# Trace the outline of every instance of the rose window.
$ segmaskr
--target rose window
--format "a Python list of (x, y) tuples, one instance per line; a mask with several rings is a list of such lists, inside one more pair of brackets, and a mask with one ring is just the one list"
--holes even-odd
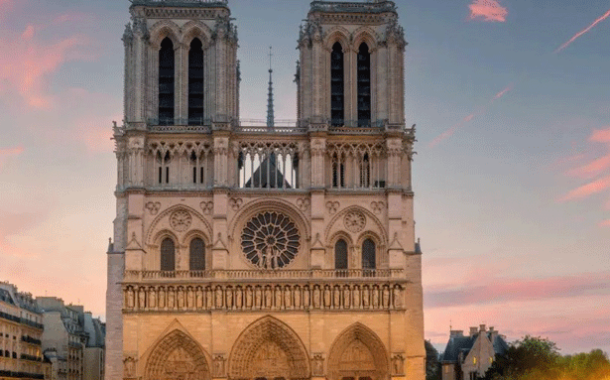
[(247, 224), (242, 231), (241, 242), (242, 250), (247, 259), (255, 266), (262, 269), (277, 269), (282, 268), (292, 262), (298, 253), (300, 245), (300, 237), (299, 232), (293, 221), (289, 217), (277, 212), (263, 212), (253, 217)]

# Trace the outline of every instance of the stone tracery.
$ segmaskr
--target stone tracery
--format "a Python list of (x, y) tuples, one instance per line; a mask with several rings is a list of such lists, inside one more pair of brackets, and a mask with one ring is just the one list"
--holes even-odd
[(153, 350), (147, 361), (146, 370), (146, 380), (209, 380), (211, 377), (207, 358), (201, 347), (183, 332), (175, 329), (159, 342)]

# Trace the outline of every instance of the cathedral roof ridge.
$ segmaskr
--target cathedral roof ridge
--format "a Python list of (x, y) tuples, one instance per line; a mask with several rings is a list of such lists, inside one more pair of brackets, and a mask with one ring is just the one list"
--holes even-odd
[(160, 7), (164, 6), (179, 7), (228, 7), (228, 0), (130, 0), (133, 6), (149, 6)]

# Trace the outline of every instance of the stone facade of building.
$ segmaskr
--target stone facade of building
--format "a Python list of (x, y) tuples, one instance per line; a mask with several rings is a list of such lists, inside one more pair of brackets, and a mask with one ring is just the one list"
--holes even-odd
[(503, 354), (508, 347), (505, 338), (501, 335), (492, 327), (487, 330), (485, 324), (478, 327), (471, 327), (469, 335), (465, 336), (462, 330), (451, 330), (449, 341), (444, 352), (441, 357), (442, 375), (442, 380), (475, 380), (484, 376), (486, 371), (491, 367), (496, 355)]
[(108, 248), (106, 379), (273, 380), (287, 379), (424, 380), (424, 356), (421, 255), (415, 240), (411, 170), (415, 130), (405, 126), (403, 68), (405, 41), (395, 4), (389, 0), (360, 3), (313, 2), (297, 41), (301, 56), (297, 69), (298, 120), (291, 125), (249, 126), (239, 120), (239, 64), (236, 58), (238, 39), (227, 2), (204, 0), (133, 0), (131, 10), (132, 19), (125, 32), (125, 121), (114, 129), (118, 164), (117, 205), (114, 240)]
[(45, 379), (45, 365), (43, 361), (41, 342), (43, 332), (42, 315), (30, 293), (20, 293), (15, 286), (7, 283), (0, 283), (0, 380), (19, 379)]
[(100, 320), (92, 318), (91, 313), (85, 312), (83, 306), (77, 305), (65, 305), (62, 299), (51, 297), (39, 297), (35, 300), (43, 313), (44, 333), (42, 337), (42, 348), (45, 356), (52, 366), (52, 378), (58, 380), (102, 380), (104, 376), (103, 366), (104, 360), (104, 326)]

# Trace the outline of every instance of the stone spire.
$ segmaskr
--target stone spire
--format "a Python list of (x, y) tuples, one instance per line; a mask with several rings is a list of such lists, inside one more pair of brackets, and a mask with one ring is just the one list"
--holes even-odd
[(267, 128), (274, 128), (274, 108), (273, 91), (272, 72), (273, 74), (272, 65), (272, 47), (270, 47), (270, 51), (269, 55), (270, 61), (270, 65), (269, 74), (270, 74), (268, 94), (268, 99), (267, 120)]

